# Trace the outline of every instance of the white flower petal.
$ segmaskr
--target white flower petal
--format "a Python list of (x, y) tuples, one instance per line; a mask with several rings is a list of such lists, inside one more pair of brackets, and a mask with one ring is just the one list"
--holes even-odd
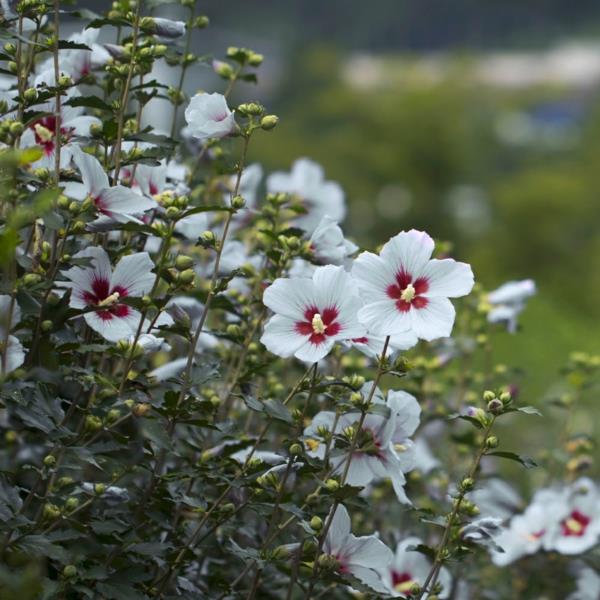
[(413, 308), (407, 313), (410, 317), (412, 328), (419, 338), (429, 341), (439, 338), (450, 336), (454, 322), (455, 316), (455, 310), (451, 302), (447, 298), (441, 297), (428, 298), (427, 305), (423, 308), (417, 309)]
[(127, 291), (127, 296), (142, 296), (148, 292), (152, 287), (156, 277), (152, 272), (154, 264), (147, 253), (143, 252), (132, 255), (123, 257), (118, 263), (110, 280), (110, 285), (111, 293), (116, 287), (120, 287)]
[(127, 215), (139, 215), (148, 210), (156, 208), (157, 203), (153, 200), (138, 194), (132, 190), (123, 186), (115, 186), (102, 191), (98, 198), (106, 210), (112, 213), (119, 213)]
[[(326, 553), (334, 554), (341, 550), (343, 547), (350, 534), (351, 528), (351, 521), (347, 509), (343, 504), (339, 504), (336, 509), (326, 536), (324, 546)], [(331, 515), (331, 510), (329, 514)]]
[(429, 260), (434, 248), (434, 240), (426, 233), (415, 230), (411, 230), (407, 232), (401, 232), (387, 242), (383, 247), (380, 253), (381, 258), (388, 264), (395, 274), (402, 271), (412, 275), (414, 279), (419, 275)]
[(110, 186), (108, 176), (98, 160), (92, 156), (82, 151), (78, 146), (74, 146), (72, 150), (72, 157), (81, 175), (83, 182), (86, 187), (89, 194), (94, 197), (99, 196), (102, 191)]
[(429, 287), (427, 291), (424, 295), (428, 297), (435, 297), (439, 296), (448, 297), (457, 297), (466, 295), (472, 290), (474, 283), (474, 277), (470, 265), (461, 262), (457, 262), (452, 259), (446, 259), (442, 260), (432, 259), (421, 272), (421, 276), (427, 278)]
[(295, 354), (301, 346), (306, 343), (307, 337), (299, 334), (295, 329), (295, 321), (284, 316), (278, 314), (271, 317), (265, 325), (263, 334), (260, 340), (263, 345), (272, 353), (281, 357), (289, 357)]
[(297, 278), (285, 279), (281, 278), (276, 280), (264, 291), (263, 298), (263, 303), (274, 312), (294, 320), (304, 320), (304, 313), (307, 308), (315, 304), (316, 299), (312, 280), (302, 278)]

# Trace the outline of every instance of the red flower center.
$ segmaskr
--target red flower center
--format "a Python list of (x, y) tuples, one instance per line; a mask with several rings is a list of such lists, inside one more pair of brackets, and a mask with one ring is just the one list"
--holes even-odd
[(296, 322), (295, 327), (296, 331), (302, 335), (309, 336), (309, 341), (316, 345), (323, 343), (327, 338), (338, 334), (341, 330), (341, 325), (336, 320), (339, 314), (336, 307), (328, 307), (321, 311), (315, 306), (310, 306), (304, 312), (304, 316), (305, 320)]
[[(56, 129), (56, 117), (53, 115), (48, 115), (36, 121), (30, 126), (34, 134), (35, 142), (42, 147), (46, 156), (51, 155), (54, 151), (55, 147)], [(61, 127), (60, 132), (63, 137), (65, 142), (69, 140), (73, 132), (73, 128), (69, 128)]]
[(427, 279), (422, 277), (418, 278), (413, 281), (412, 275), (403, 270), (399, 270), (395, 276), (396, 284), (390, 284), (385, 291), (390, 298), (395, 300), (396, 306), (400, 312), (408, 312), (412, 307), (416, 309), (421, 309), (426, 307), (428, 303), (428, 299), (422, 295), (429, 290), (429, 285)]
[[(83, 292), (83, 299), (89, 306), (97, 306), (108, 299), (111, 295), (118, 294), (117, 299), (128, 295), (127, 289), (120, 286), (116, 286), (111, 289), (109, 281), (105, 278), (95, 277), (92, 283), (92, 290)], [(125, 304), (120, 304), (115, 300), (115, 304), (109, 304), (104, 308), (97, 311), (97, 315), (103, 320), (107, 321), (115, 317), (124, 318), (130, 314), (130, 307)]]
[(562, 535), (572, 537), (580, 537), (584, 535), (588, 526), (592, 519), (578, 510), (574, 510), (568, 517), (561, 522), (561, 531)]
[(392, 581), (392, 585), (395, 590), (402, 592), (409, 592), (415, 582), (415, 581), (409, 572), (398, 572), (392, 569), (391, 573)]

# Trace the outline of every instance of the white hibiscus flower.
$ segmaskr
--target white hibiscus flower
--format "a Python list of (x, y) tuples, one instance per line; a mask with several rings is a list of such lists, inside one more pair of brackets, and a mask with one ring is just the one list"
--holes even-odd
[(354, 281), (342, 267), (324, 266), (316, 269), (311, 279), (303, 278), (278, 279), (264, 291), (263, 303), (275, 313), (266, 324), (261, 341), (269, 351), (282, 357), (294, 356), (299, 359), (308, 362), (317, 362), (328, 354), (334, 346), (335, 342), (364, 335), (365, 331), (356, 318), (356, 314), (361, 304)]
[(192, 97), (185, 111), (185, 118), (188, 125), (188, 132), (193, 137), (203, 141), (213, 138), (221, 138), (230, 134), (235, 126), (235, 120), (233, 112), (229, 109), (226, 99), (223, 95), (216, 93), (199, 93)]
[(353, 576), (375, 591), (384, 594), (388, 591), (380, 575), (376, 570), (386, 566), (392, 561), (393, 553), (383, 542), (374, 535), (357, 537), (351, 533), (351, 523), (349, 515), (344, 505), (338, 505), (327, 533), (323, 546), (323, 552), (337, 561), (337, 571), (342, 574), (347, 573)]
[(128, 297), (140, 297), (147, 293), (153, 285), (155, 276), (152, 272), (154, 265), (147, 253), (139, 253), (123, 257), (113, 271), (107, 253), (100, 247), (90, 247), (76, 254), (73, 258), (91, 258), (90, 267), (76, 266), (62, 273), (71, 281), (59, 283), (60, 287), (71, 288), (70, 307), (82, 310), (91, 309), (83, 315), (89, 326), (107, 340), (116, 341), (129, 338), (136, 331), (141, 319), (141, 313), (119, 300)]
[[(388, 588), (389, 593), (395, 597), (402, 597), (407, 596), (414, 585), (422, 586), (425, 582), (431, 569), (431, 562), (426, 556), (419, 552), (411, 549), (423, 543), (418, 537), (408, 537), (398, 544), (394, 558), (390, 565), (385, 568), (377, 569)], [(442, 591), (435, 597), (447, 598), (451, 590), (451, 577), (449, 572), (446, 568), (442, 567), (439, 574), (438, 581), (442, 587)]]
[(101, 230), (117, 223), (135, 222), (141, 223), (140, 217), (144, 212), (157, 207), (156, 201), (143, 196), (128, 188), (120, 185), (110, 186), (108, 175), (96, 158), (84, 152), (78, 147), (74, 147), (72, 152), (74, 161), (81, 174), (83, 184), (71, 182), (65, 186), (65, 193), (69, 196), (82, 200), (86, 197), (91, 198), (99, 217), (87, 226), (92, 230)]
[(384, 245), (379, 256), (365, 251), (355, 260), (352, 273), (360, 288), (365, 305), (359, 312), (359, 319), (371, 333), (378, 335), (394, 335), (411, 331), (418, 337), (429, 341), (450, 335), (455, 317), (455, 310), (449, 298), (463, 296), (470, 292), (474, 283), (473, 273), (469, 265), (449, 259), (438, 260), (430, 258), (434, 248), (433, 238), (423, 232), (412, 230), (408, 232), (402, 232), (391, 239)]

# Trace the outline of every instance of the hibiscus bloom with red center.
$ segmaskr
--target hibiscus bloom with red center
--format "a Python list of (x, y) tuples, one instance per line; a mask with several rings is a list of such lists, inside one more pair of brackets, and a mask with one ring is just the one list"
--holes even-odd
[(90, 258), (90, 265), (84, 267), (76, 266), (63, 273), (70, 281), (60, 283), (61, 287), (71, 288), (70, 307), (86, 311), (83, 317), (89, 326), (107, 340), (116, 341), (129, 337), (134, 333), (140, 323), (141, 313), (122, 301), (123, 298), (143, 296), (150, 290), (154, 282), (155, 276), (152, 272), (154, 265), (146, 252), (123, 257), (113, 271), (107, 254), (102, 248), (90, 247), (75, 255), (74, 258)]
[(449, 259), (430, 259), (435, 245), (433, 239), (426, 233), (413, 230), (399, 233), (383, 246), (380, 255), (364, 251), (353, 264), (352, 274), (359, 286), (365, 305), (359, 312), (359, 319), (372, 334), (384, 336), (412, 332), (420, 339), (431, 340), (450, 335), (455, 317), (455, 310), (449, 298), (464, 296), (470, 292), (474, 283), (473, 273), (469, 265)]
[(277, 279), (264, 293), (263, 303), (275, 313), (266, 324), (261, 341), (269, 351), (282, 357), (294, 356), (299, 359), (308, 362), (317, 362), (329, 353), (336, 341), (358, 337), (365, 335), (365, 329), (358, 321), (356, 316), (361, 304), (356, 285), (350, 276), (343, 268), (329, 265), (317, 268), (311, 279), (303, 277)]

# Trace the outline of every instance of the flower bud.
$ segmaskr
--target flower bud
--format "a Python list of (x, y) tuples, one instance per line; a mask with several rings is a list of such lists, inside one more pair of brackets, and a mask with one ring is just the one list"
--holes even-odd
[(302, 445), (298, 443), (294, 443), (290, 445), (289, 450), (290, 455), (295, 456), (301, 455), (303, 451)]
[(67, 578), (72, 578), (76, 576), (78, 572), (76, 567), (74, 565), (70, 564), (66, 565), (63, 569), (63, 576)]
[(5, 441), (7, 444), (11, 444), (15, 443), (18, 439), (18, 435), (16, 431), (12, 430), (9, 430), (5, 432), (4, 437)]
[(193, 265), (193, 260), (190, 256), (184, 255), (178, 255), (175, 261), (175, 268), (180, 271), (184, 271), (191, 268)]
[(216, 240), (214, 233), (208, 230), (201, 233), (200, 238), (203, 243), (207, 246), (212, 246), (215, 244)]
[(97, 416), (93, 415), (88, 415), (85, 420), (85, 430), (92, 432), (98, 431), (102, 428), (103, 424), (101, 419)]
[(209, 24), (209, 19), (206, 15), (202, 15), (195, 18), (194, 23), (194, 27), (201, 29), (206, 28)]
[(73, 496), (71, 496), (66, 500), (65, 504), (65, 508), (70, 512), (74, 510), (79, 506), (80, 502), (78, 498)]
[(165, 212), (167, 217), (171, 219), (173, 219), (177, 218), (181, 214), (181, 210), (175, 206), (171, 206), (167, 208)]
[(460, 487), (461, 491), (466, 492), (473, 489), (474, 484), (474, 480), (470, 477), (465, 477), (460, 483)]
[(489, 412), (493, 414), (501, 414), (503, 410), (504, 406), (502, 402), (497, 398), (495, 398), (488, 402), (487, 407), (488, 412)]
[(34, 88), (29, 88), (25, 90), (23, 95), (25, 100), (30, 103), (34, 102), (37, 98), (38, 94), (37, 95), (37, 90)]
[(42, 321), (41, 326), (42, 331), (47, 332), (51, 331), (53, 327), (53, 321), (49, 320), (46, 320)]
[(251, 52), (248, 57), (248, 64), (252, 66), (256, 67), (261, 65), (265, 57), (261, 54), (253, 52)]
[(499, 445), (499, 441), (497, 437), (495, 436), (490, 436), (486, 439), (485, 443), (487, 448), (495, 448)]
[(18, 121), (14, 121), (10, 126), (10, 131), (11, 135), (17, 136), (21, 134), (24, 130), (24, 126), (22, 122)]
[(310, 521), (310, 525), (312, 529), (316, 531), (320, 531), (323, 525), (323, 522), (321, 518), (317, 516), (314, 516)]
[(177, 278), (178, 283), (183, 283), (181, 284), (187, 285), (193, 283), (195, 276), (195, 271), (192, 269), (187, 269), (180, 272)]
[(49, 454), (44, 457), (43, 462), (44, 466), (51, 468), (55, 466), (56, 464), (56, 457), (51, 454)]
[(505, 407), (506, 406), (510, 404), (512, 399), (510, 392), (506, 391), (500, 394), (499, 398)]
[(58, 77), (58, 85), (61, 87), (67, 87), (72, 85), (73, 84), (73, 80), (72, 79), (69, 75), (64, 74)]
[(337, 491), (340, 487), (340, 483), (335, 479), (330, 478), (325, 482), (325, 486), (326, 488), (329, 492), (333, 492)]
[(487, 390), (483, 392), (483, 399), (485, 402), (489, 402), (494, 399), (496, 398), (496, 394), (493, 391)]
[(277, 126), (279, 119), (276, 115), (266, 115), (261, 119), (260, 124), (261, 128), (266, 131), (274, 129)]
[(244, 207), (245, 206), (245, 202), (244, 198), (240, 195), (237, 195), (232, 198), (231, 203), (232, 208), (238, 210)]
[(48, 503), (44, 505), (43, 514), (44, 518), (49, 519), (55, 519), (59, 517), (61, 513), (60, 508), (54, 504)]
[(94, 493), (98, 495), (101, 495), (105, 493), (106, 489), (106, 488), (105, 484), (99, 483), (98, 483), (94, 485)]
[(120, 410), (116, 409), (111, 409), (107, 414), (107, 415), (106, 419), (108, 423), (113, 423), (118, 420), (121, 416), (121, 414)]
[(137, 417), (143, 417), (149, 414), (151, 410), (151, 405), (148, 403), (140, 403), (135, 405), (132, 409), (133, 414)]

